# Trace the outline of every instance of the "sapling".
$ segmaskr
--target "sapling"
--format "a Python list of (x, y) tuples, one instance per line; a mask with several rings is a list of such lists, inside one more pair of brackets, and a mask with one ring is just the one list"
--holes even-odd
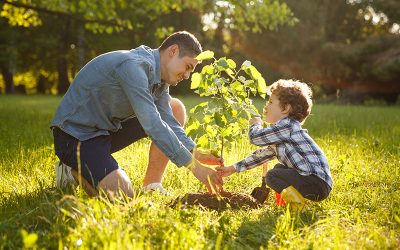
[(250, 97), (258, 94), (264, 99), (266, 95), (266, 82), (258, 70), (247, 59), (238, 69), (234, 60), (223, 57), (216, 59), (212, 51), (204, 51), (195, 58), (200, 61), (211, 60), (211, 63), (204, 66), (201, 71), (192, 74), (191, 83), (191, 89), (195, 89), (195, 92), (202, 97), (207, 97), (208, 100), (199, 104), (190, 110), (191, 115), (188, 122), (187, 133), (196, 140), (196, 145), (199, 150), (204, 150), (211, 151), (214, 155), (223, 157), (224, 150), (230, 147), (236, 140), (238, 135), (242, 134), (248, 128), (248, 119), (259, 114)]

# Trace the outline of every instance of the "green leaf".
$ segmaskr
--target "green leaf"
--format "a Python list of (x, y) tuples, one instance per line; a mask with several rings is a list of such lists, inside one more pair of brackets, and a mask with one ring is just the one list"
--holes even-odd
[(226, 94), (227, 94), (229, 90), (226, 86), (222, 85), (221, 88), (221, 93), (225, 95)]
[(257, 94), (257, 89), (255, 87), (251, 86), (249, 88), (252, 94), (255, 95)]
[(215, 113), (214, 116), (214, 118), (216, 123), (219, 127), (223, 127), (226, 126), (226, 121), (227, 123), (226, 116), (225, 118), (224, 114), (219, 113)]
[(21, 235), (23, 239), (24, 247), (27, 248), (32, 248), (36, 246), (36, 242), (38, 238), (38, 235), (35, 233), (31, 233), (31, 234), (26, 231), (27, 230), (22, 229), (21, 231)]
[(207, 101), (203, 102), (197, 105), (197, 106), (204, 107), (208, 105), (209, 103), (210, 102)]
[(245, 83), (246, 83), (246, 78), (242, 76), (239, 76), (238, 79), (240, 82)]
[(205, 130), (207, 134), (210, 138), (216, 137), (217, 135), (218, 129), (213, 126), (209, 125), (211, 126), (206, 126), (206, 129)]
[(113, 27), (112, 26), (108, 26), (105, 31), (106, 31), (107, 34), (112, 34), (113, 32)]
[(234, 72), (229, 68), (225, 70), (228, 75), (232, 78), (234, 78)]
[(223, 70), (225, 70), (229, 68), (227, 60), (224, 58), (220, 58), (216, 63), (216, 65), (222, 69)]
[(196, 106), (196, 108), (194, 112), (196, 113), (194, 114), (201, 114), (205, 112), (207, 112), (208, 106), (208, 102), (204, 102)]
[(247, 126), (248, 122), (248, 118), (250, 117), (246, 116), (246, 118), (240, 117), (238, 120), (239, 124), (244, 124), (242, 125)]
[(205, 115), (203, 118), (203, 119), (206, 124), (210, 123), (213, 117), (213, 115)]
[(197, 56), (196, 59), (200, 61), (210, 59), (214, 57), (214, 52), (210, 51), (211, 50), (208, 50), (204, 51)]
[(209, 144), (209, 140), (206, 134), (205, 134), (201, 136), (197, 141), (196, 145), (200, 148), (206, 149), (207, 148)]
[(242, 68), (246, 68), (251, 66), (251, 62), (247, 60), (243, 62), (242, 67)]
[(191, 81), (191, 89), (197, 89), (200, 84), (201, 80), (201, 74), (197, 72), (196, 72), (192, 74)]
[(244, 87), (240, 82), (236, 81), (232, 84), (231, 83), (231, 88), (235, 90), (236, 92), (243, 93), (244, 91)]
[(261, 77), (262, 77), (258, 70), (253, 66), (251, 66), (253, 65), (249, 66), (250, 71), (250, 75), (252, 78), (256, 80), (260, 78)]
[(193, 122), (189, 125), (187, 126), (186, 130), (187, 134), (188, 134), (192, 133), (192, 131), (194, 132), (199, 129), (200, 125), (200, 122), (199, 121), (195, 121)]
[(210, 65), (205, 65), (202, 69), (201, 73), (203, 74), (207, 74), (212, 75), (214, 72), (214, 67)]
[(218, 149), (213, 149), (211, 150), (211, 154), (218, 158), (220, 158), (221, 157), (220, 152), (220, 148), (216, 148)]
[(227, 137), (226, 139), (229, 141), (234, 141), (235, 139), (235, 134), (236, 136), (241, 129), (239, 124), (235, 122), (236, 123), (232, 123), (227, 126), (223, 133), (223, 135)]
[(260, 115), (256, 110), (252, 109), (248, 108), (250, 109), (246, 109), (246, 113), (247, 112), (253, 117), (260, 117)]
[(236, 67), (236, 63), (231, 59), (227, 59), (228, 66), (232, 69), (235, 69)]
[(245, 82), (245, 86), (251, 88), (255, 88), (256, 86), (256, 84), (254, 80), (246, 80)]
[(265, 99), (267, 91), (267, 88), (266, 83), (263, 77), (261, 77), (257, 79), (257, 85), (258, 83), (257, 89), (258, 87), (258, 93), (259, 93), (261, 97)]

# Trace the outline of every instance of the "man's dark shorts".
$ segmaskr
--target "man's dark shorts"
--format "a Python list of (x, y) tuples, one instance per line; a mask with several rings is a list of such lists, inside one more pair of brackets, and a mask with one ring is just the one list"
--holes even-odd
[[(100, 136), (84, 141), (80, 142), (80, 165), (82, 176), (91, 184), (96, 187), (103, 178), (113, 171), (119, 168), (118, 164), (111, 154), (120, 150), (128, 146), (134, 142), (143, 138), (147, 137), (147, 135), (140, 124), (137, 118), (132, 118), (122, 123), (122, 128), (116, 132), (110, 132), (110, 135)], [(77, 153), (79, 140), (75, 138), (54, 126), (53, 131), (55, 152), (61, 162), (62, 162), (78, 172), (79, 172), (78, 168)]]

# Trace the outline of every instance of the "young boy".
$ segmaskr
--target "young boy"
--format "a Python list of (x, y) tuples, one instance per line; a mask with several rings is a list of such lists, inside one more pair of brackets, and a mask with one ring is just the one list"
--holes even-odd
[(270, 127), (262, 128), (262, 120), (258, 117), (253, 118), (249, 121), (250, 125), (249, 138), (251, 143), (260, 146), (267, 146), (257, 150), (242, 160), (228, 167), (216, 167), (221, 176), (225, 177), (237, 172), (248, 170), (276, 158), (279, 162), (274, 168), (268, 171), (266, 177), (267, 185), (275, 191), (280, 194), (284, 201), (289, 204), (291, 209), (296, 211), (301, 210), (304, 206), (305, 198), (314, 201), (320, 201), (325, 199), (329, 194), (333, 184), (328, 164), (326, 157), (320, 148), (308, 134), (307, 130), (302, 129), (301, 125), (310, 113), (312, 105), (311, 97), (312, 93), (311, 89), (304, 83), (292, 80), (279, 80), (269, 87), (267, 93), (270, 97), (268, 104), (265, 106), (263, 111), (265, 122), (269, 123)]

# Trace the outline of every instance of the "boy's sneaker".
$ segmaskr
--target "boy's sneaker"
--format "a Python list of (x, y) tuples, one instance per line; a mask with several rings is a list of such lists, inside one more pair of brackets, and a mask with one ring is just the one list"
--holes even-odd
[(69, 186), (75, 187), (78, 185), (71, 173), (71, 167), (59, 161), (60, 162), (57, 162), (55, 167), (56, 177), (56, 184), (57, 188), (62, 189), (63, 189)]
[(168, 196), (169, 194), (167, 190), (163, 188), (163, 187), (161, 183), (152, 183), (145, 186), (141, 189), (141, 191), (147, 193), (147, 192), (158, 191), (160, 194)]

